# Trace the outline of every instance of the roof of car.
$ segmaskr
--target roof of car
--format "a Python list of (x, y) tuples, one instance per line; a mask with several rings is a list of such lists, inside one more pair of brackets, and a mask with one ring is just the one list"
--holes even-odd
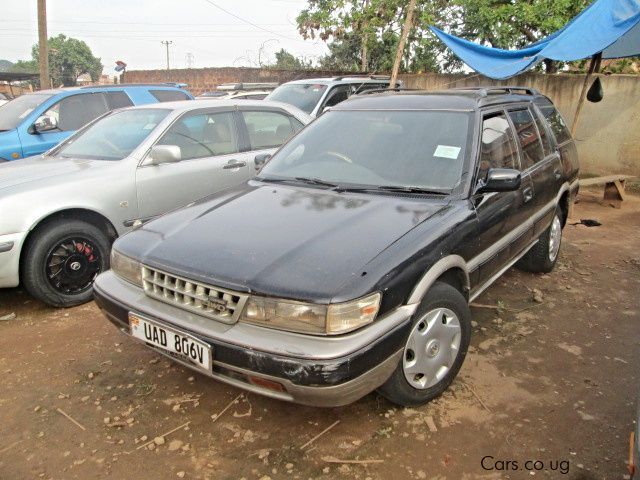
[(308, 78), (290, 81), (284, 84), (323, 84), (330, 85), (328, 84), (351, 83), (389, 83), (389, 77), (374, 77), (368, 76), (364, 77), (356, 75), (351, 76), (331, 77)]
[(297, 111), (296, 116), (310, 118), (306, 113), (289, 104), (273, 101), (246, 99), (218, 99), (214, 98), (210, 99), (187, 100), (146, 104), (129, 107), (126, 109), (146, 109), (150, 108), (155, 109), (167, 109), (184, 112), (194, 110), (206, 108), (235, 107), (235, 106), (248, 107), (259, 107), (263, 108), (274, 107), (280, 108), (289, 112)]
[(92, 90), (108, 90), (120, 88), (126, 89), (135, 88), (149, 88), (175, 90), (182, 90), (185, 88), (170, 84), (111, 84), (107, 85), (101, 85), (79, 86), (56, 88), (36, 91), (31, 93), (38, 94), (43, 94), (56, 95), (61, 93)]
[(542, 96), (536, 90), (519, 87), (478, 87), (476, 88), (454, 89), (435, 91), (407, 90), (394, 91), (392, 90), (375, 93), (356, 95), (332, 108), (332, 110), (404, 109), (408, 110), (445, 109), (472, 111), (480, 107), (506, 103), (529, 101), (536, 97)]

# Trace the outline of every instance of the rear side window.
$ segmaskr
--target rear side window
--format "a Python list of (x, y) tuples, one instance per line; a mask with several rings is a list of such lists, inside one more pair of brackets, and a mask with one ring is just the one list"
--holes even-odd
[(108, 109), (102, 93), (87, 93), (85, 94), (78, 94), (66, 97), (46, 111), (43, 115), (55, 118), (60, 131), (75, 131), (108, 111)]
[(516, 146), (513, 132), (505, 114), (502, 113), (488, 116), (483, 119), (482, 132), (481, 150), (479, 170), (479, 179), (485, 179), (489, 169), (494, 168), (504, 168), (519, 169), (517, 144)]
[(289, 116), (280, 113), (267, 111), (244, 111), (242, 114), (247, 128), (251, 150), (279, 147), (290, 137), (302, 127), (294, 125)]
[(180, 101), (185, 100), (189, 100), (189, 97), (183, 92), (176, 90), (150, 90), (149, 92), (160, 102)]
[(125, 92), (121, 91), (110, 91), (104, 93), (106, 99), (110, 110), (121, 108), (128, 107), (133, 105), (133, 103)]
[(558, 144), (561, 144), (571, 139), (571, 135), (561, 115), (553, 105), (547, 98), (537, 98), (535, 103), (539, 108), (555, 137)]
[(514, 125), (523, 155), (522, 162), (522, 169), (524, 170), (543, 160), (545, 156), (542, 148), (542, 144), (540, 140), (538, 131), (531, 113), (527, 108), (523, 110), (512, 111), (508, 112)]

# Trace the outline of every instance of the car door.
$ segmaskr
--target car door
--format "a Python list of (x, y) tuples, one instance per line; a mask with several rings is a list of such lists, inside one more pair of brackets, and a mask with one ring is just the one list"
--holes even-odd
[(110, 110), (102, 93), (80, 93), (65, 97), (48, 108), (42, 115), (55, 119), (57, 123), (57, 129), (41, 133), (29, 129), (27, 137), (23, 139), (23, 151), (24, 157), (40, 154), (56, 145), (80, 128)]
[(180, 161), (156, 165), (150, 164), (150, 153), (137, 169), (136, 182), (140, 218), (147, 219), (242, 182), (249, 178), (253, 171), (246, 160), (240, 160), (240, 137), (237, 119), (233, 109), (201, 109), (183, 114), (164, 132), (154, 145), (166, 145), (179, 147)]
[(543, 232), (549, 225), (553, 216), (553, 206), (559, 187), (558, 183), (561, 177), (561, 167), (559, 153), (552, 149), (546, 129), (530, 106), (510, 109), (508, 113), (516, 132), (521, 152), (521, 162), (524, 175), (528, 175), (531, 179), (535, 196), (529, 207), (530, 217), (534, 224), (534, 238)]
[(253, 169), (255, 156), (266, 153), (271, 154), (297, 132), (304, 127), (303, 123), (283, 110), (240, 106), (239, 111), (247, 142), (246, 151), (241, 161), (246, 161)]
[[(532, 241), (532, 228), (527, 223), (528, 209), (533, 199), (533, 186), (529, 175), (523, 174), (520, 188), (514, 191), (504, 192), (477, 193), (471, 196), (471, 200), (475, 208), (478, 221), (478, 254), (468, 262), (478, 283), (482, 284), (501, 271), (514, 257), (518, 248), (522, 249)], [(484, 114), (482, 119), (480, 148), (476, 178), (476, 189), (481, 185), (491, 168), (507, 168), (520, 170), (520, 154), (513, 127), (504, 111), (499, 110)]]

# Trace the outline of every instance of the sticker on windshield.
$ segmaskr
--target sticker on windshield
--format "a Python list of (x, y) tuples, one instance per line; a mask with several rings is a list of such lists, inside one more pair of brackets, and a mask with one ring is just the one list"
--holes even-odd
[(446, 158), (453, 159), (457, 159), (459, 155), (461, 148), (459, 147), (443, 145), (438, 145), (433, 155), (436, 157)]

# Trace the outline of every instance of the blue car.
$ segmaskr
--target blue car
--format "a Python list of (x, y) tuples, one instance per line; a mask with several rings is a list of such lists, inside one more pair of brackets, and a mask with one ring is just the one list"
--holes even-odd
[(40, 154), (51, 148), (72, 134), (81, 127), (107, 112), (118, 108), (151, 103), (194, 99), (191, 94), (173, 84), (120, 84), (116, 85), (66, 88), (40, 91), (20, 96), (0, 107), (0, 162), (14, 160)]

